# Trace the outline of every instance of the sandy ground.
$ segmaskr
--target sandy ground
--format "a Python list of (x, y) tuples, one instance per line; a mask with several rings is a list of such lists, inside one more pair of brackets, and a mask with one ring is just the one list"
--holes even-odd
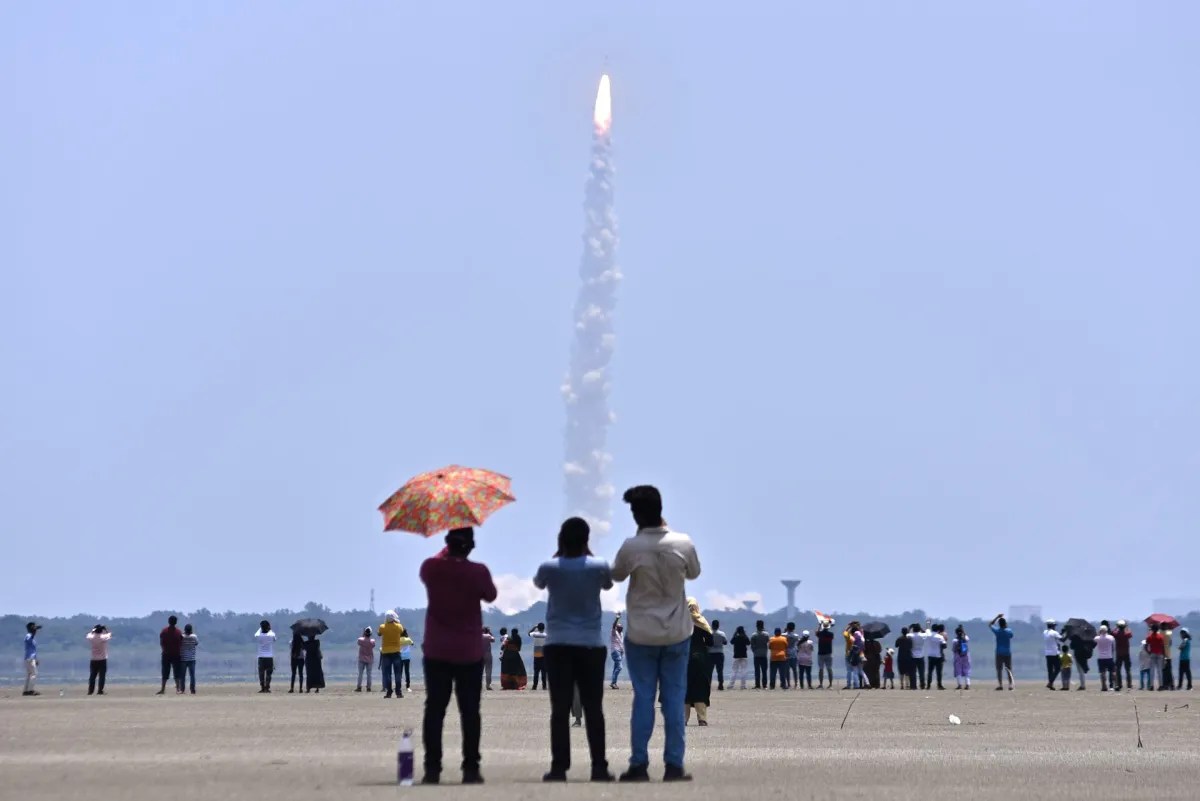
[[(854, 692), (715, 692), (710, 728), (688, 728), (688, 766), (697, 781), (689, 786), (659, 784), (660, 764), (653, 765), (651, 786), (588, 785), (583, 730), (574, 730), (576, 765), (569, 787), (541, 785), (540, 778), (548, 763), (548, 701), (545, 693), (487, 693), (484, 702), (484, 788), (396, 788), (394, 755), (402, 727), (419, 728), (423, 695), (419, 689), (399, 701), (336, 686), (319, 695), (257, 694), (251, 685), (226, 685), (189, 697), (157, 697), (145, 686), (110, 686), (109, 696), (88, 698), (79, 687), (44, 687), (41, 698), (23, 698), (14, 687), (0, 692), (0, 799), (206, 799), (392, 799), (398, 793), (471, 795), (490, 798), (676, 798), (699, 791), (720, 799), (767, 792), (797, 799), (887, 798), (891, 801), (958, 797), (974, 799), (1061, 798), (1200, 798), (1200, 699), (1190, 693), (1049, 692), (1036, 685), (998, 693), (986, 684), (967, 693), (888, 691), (863, 692), (840, 729)], [(610, 758), (616, 770), (628, 759), (628, 688), (606, 694)], [(452, 706), (447, 730), (447, 779), (457, 783), (457, 719)], [(1134, 700), (1141, 716), (1142, 749), (1137, 749)], [(662, 740), (656, 735), (651, 749), (657, 764)], [(952, 713), (963, 720), (957, 727), (947, 720)]]

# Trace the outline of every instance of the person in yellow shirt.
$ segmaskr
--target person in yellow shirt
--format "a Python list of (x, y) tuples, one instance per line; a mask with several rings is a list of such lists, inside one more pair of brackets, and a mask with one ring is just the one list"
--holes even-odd
[(789, 688), (789, 675), (787, 659), (787, 638), (783, 635), (782, 628), (776, 628), (773, 636), (768, 643), (770, 657), (770, 689), (775, 689), (777, 677), (780, 681), (781, 688), (785, 690)]
[[(385, 615), (385, 622), (379, 626), (377, 633), (381, 640), (380, 661), (385, 698), (391, 698), (393, 694), (393, 676), (394, 674), (395, 695), (398, 699), (402, 697), (401, 678), (402, 669), (401, 654), (404, 647), (403, 640), (407, 639), (405, 628), (400, 624), (396, 611), (388, 610)], [(412, 640), (407, 640), (411, 649)]]
[(1068, 645), (1064, 644), (1062, 647), (1062, 652), (1060, 658), (1060, 673), (1062, 684), (1062, 690), (1070, 690), (1070, 679), (1073, 660)]

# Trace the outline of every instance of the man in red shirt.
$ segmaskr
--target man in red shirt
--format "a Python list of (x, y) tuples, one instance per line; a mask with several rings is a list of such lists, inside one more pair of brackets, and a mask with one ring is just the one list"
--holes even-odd
[(481, 603), (495, 602), (497, 591), (487, 566), (467, 559), (475, 546), (473, 528), (452, 529), (446, 536), (446, 550), (421, 564), (420, 577), (427, 589), (428, 599), (423, 648), (426, 695), (423, 726), (425, 752), (423, 784), (439, 784), (442, 767), (442, 738), (444, 719), (451, 695), (455, 696), (460, 713), (462, 730), (463, 784), (482, 784), (480, 747), (481, 727), (480, 709), (484, 646), (479, 633), (482, 629)]
[(1158, 624), (1152, 624), (1150, 633), (1145, 640), (1147, 649), (1151, 657), (1150, 689), (1154, 690), (1156, 683), (1159, 688), (1163, 688), (1163, 670), (1165, 659), (1165, 641)]
[(160, 633), (160, 643), (162, 655), (162, 686), (157, 695), (165, 694), (166, 685), (169, 677), (174, 676), (177, 694), (182, 694), (184, 690), (181, 658), (182, 654), (183, 634), (177, 627), (177, 616), (171, 615), (168, 620), (168, 625)]
[(1131, 655), (1130, 644), (1133, 634), (1129, 631), (1126, 621), (1118, 619), (1116, 630), (1112, 633), (1116, 641), (1116, 657), (1114, 677), (1113, 683), (1116, 691), (1120, 691), (1122, 687), (1121, 670), (1123, 665), (1125, 672), (1125, 679), (1124, 684), (1129, 686), (1132, 691), (1131, 668)]

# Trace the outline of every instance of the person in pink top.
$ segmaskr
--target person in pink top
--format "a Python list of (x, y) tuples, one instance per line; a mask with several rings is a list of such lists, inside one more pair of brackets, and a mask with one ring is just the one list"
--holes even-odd
[(376, 642), (372, 635), (371, 627), (366, 627), (357, 642), (358, 648), (358, 656), (357, 661), (358, 669), (357, 686), (355, 692), (362, 692), (363, 678), (366, 673), (366, 692), (372, 692), (372, 678), (374, 659), (374, 650)]
[(88, 695), (91, 696), (96, 691), (98, 682), (98, 694), (105, 695), (104, 691), (107, 671), (108, 647), (112, 635), (104, 624), (97, 624), (86, 636), (91, 652), (88, 687)]

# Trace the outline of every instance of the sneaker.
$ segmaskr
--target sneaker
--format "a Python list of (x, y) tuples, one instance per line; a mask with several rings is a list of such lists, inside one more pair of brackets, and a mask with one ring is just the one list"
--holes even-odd
[(665, 769), (663, 780), (665, 783), (670, 782), (688, 782), (692, 781), (692, 776), (684, 771), (683, 767), (677, 766), (667, 765)]
[(466, 770), (463, 772), (462, 785), (481, 785), (485, 783), (482, 774), (478, 768), (471, 770)]
[(543, 775), (542, 780), (545, 783), (563, 783), (567, 782), (567, 775), (565, 771), (555, 770), (553, 769)]
[(638, 783), (649, 782), (650, 780), (647, 766), (640, 765), (636, 766), (631, 765), (625, 772), (621, 774), (618, 780), (621, 783)]

